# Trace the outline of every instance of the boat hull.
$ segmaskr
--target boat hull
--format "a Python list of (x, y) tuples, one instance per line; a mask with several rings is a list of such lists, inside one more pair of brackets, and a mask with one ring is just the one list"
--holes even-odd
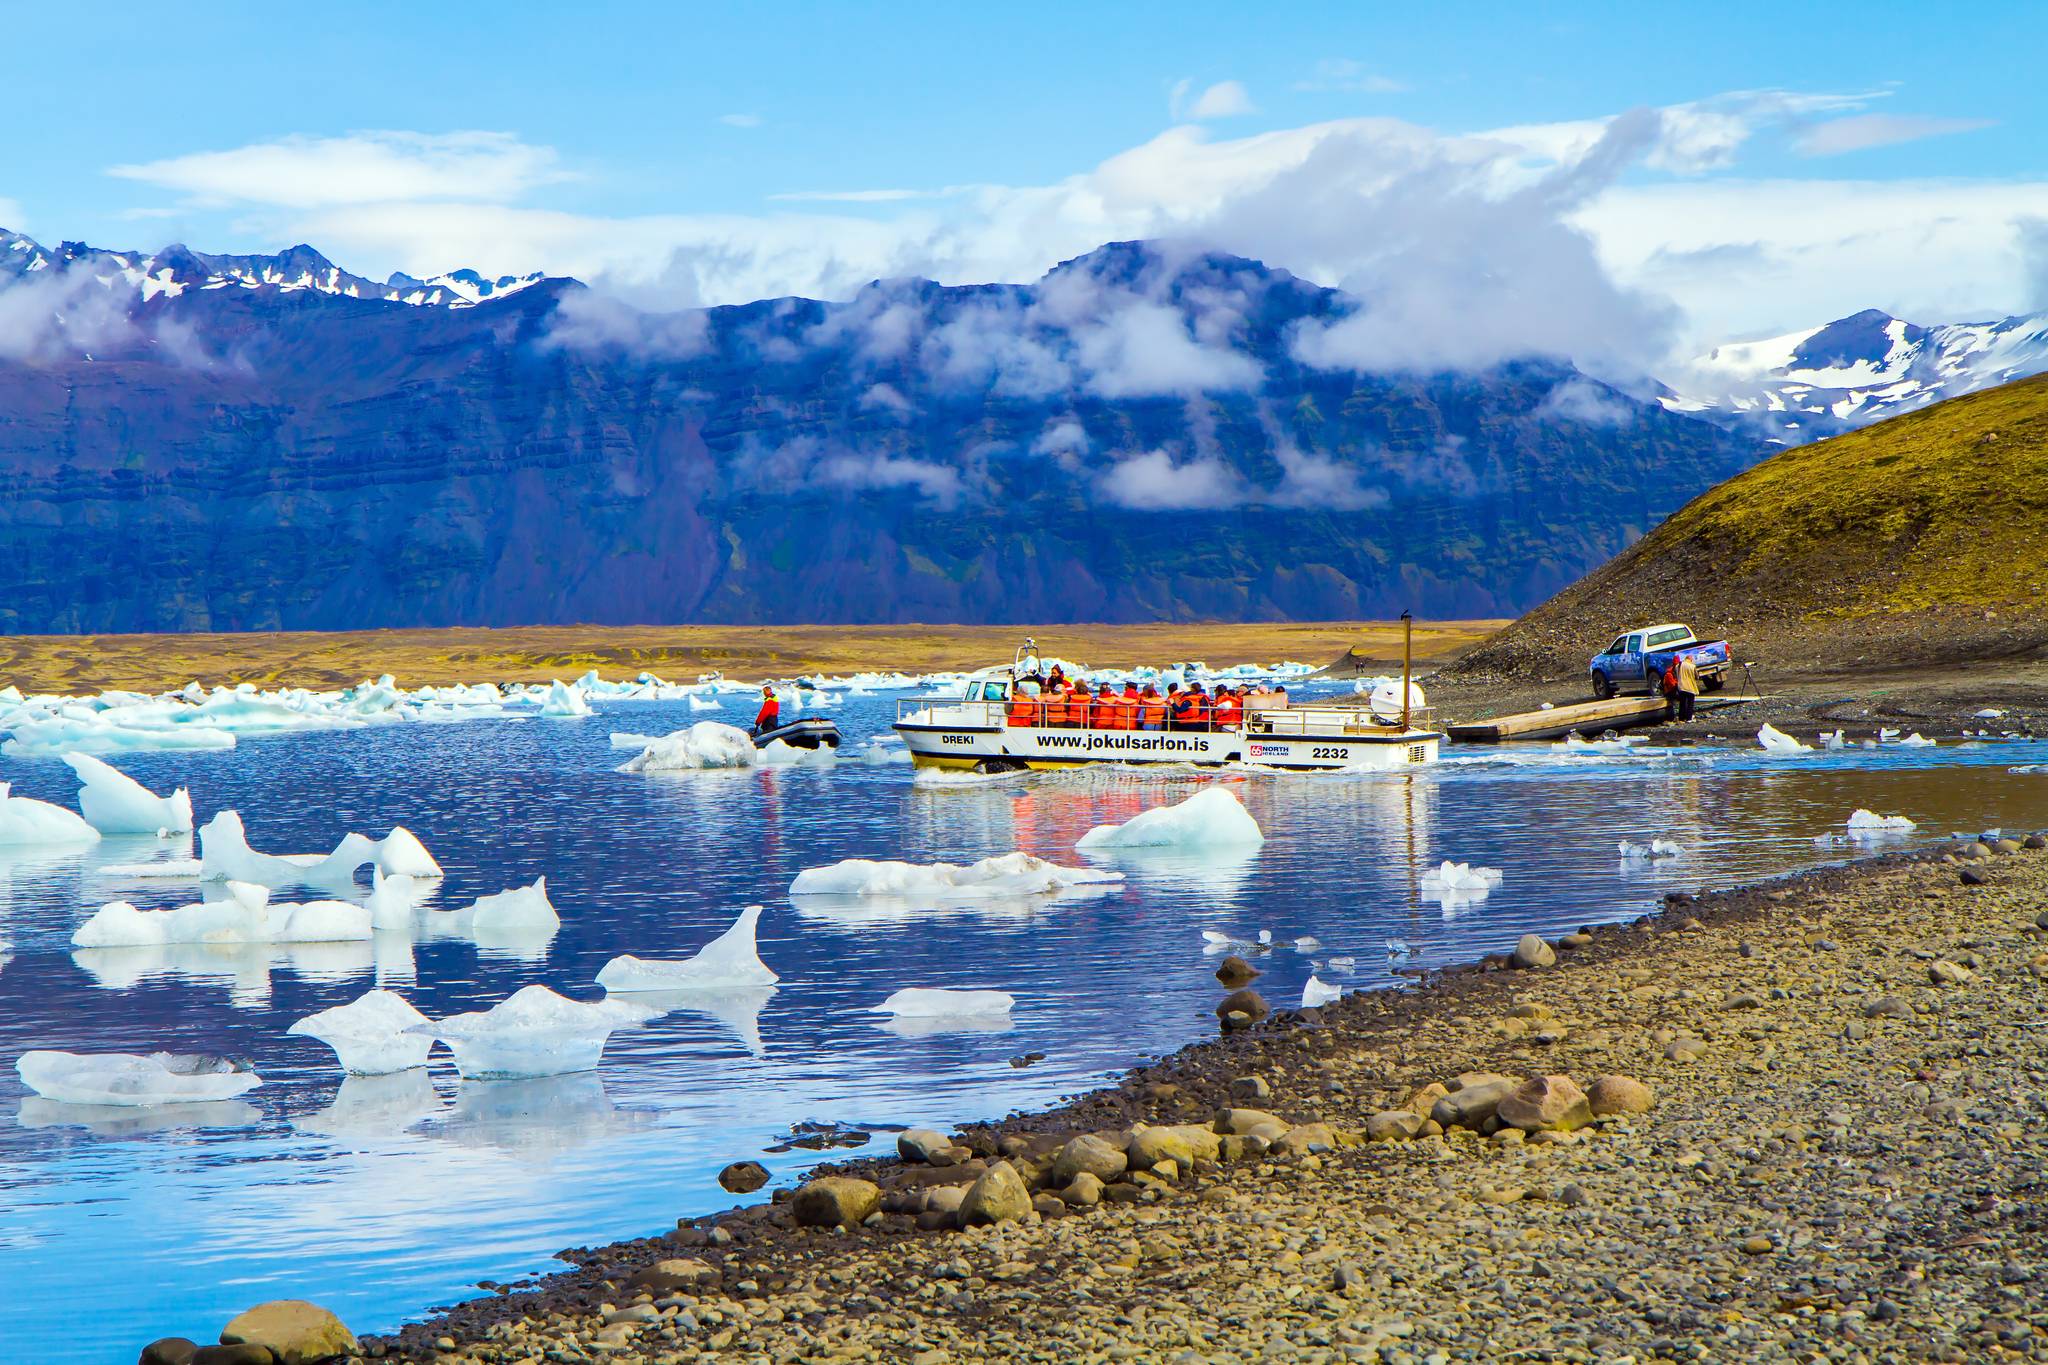
[(916, 764), (927, 767), (985, 771), (1037, 771), (1070, 769), (1104, 764), (1218, 766), (1237, 763), (1293, 770), (1392, 769), (1435, 762), (1441, 736), (1435, 732), (1390, 730), (1372, 735), (1272, 735), (1234, 731), (1145, 731), (958, 724), (900, 722), (896, 727)]

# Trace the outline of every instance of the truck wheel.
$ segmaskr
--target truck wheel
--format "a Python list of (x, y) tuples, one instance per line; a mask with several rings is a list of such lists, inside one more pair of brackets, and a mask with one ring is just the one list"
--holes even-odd
[(1725, 684), (1725, 677), (1718, 675), (1702, 679), (1703, 690), (1708, 693), (1720, 692)]
[(1601, 671), (1595, 671), (1592, 675), (1592, 681), (1593, 691), (1596, 699), (1603, 700), (1611, 699), (1615, 694), (1614, 685), (1605, 673)]

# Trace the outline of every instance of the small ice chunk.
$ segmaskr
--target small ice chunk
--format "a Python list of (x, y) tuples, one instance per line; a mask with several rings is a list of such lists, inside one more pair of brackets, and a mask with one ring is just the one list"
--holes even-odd
[(374, 931), (370, 909), (341, 901), (270, 904), (267, 888), (241, 883), (228, 883), (228, 899), (201, 902), (163, 911), (142, 911), (129, 902), (113, 902), (102, 907), (73, 933), (71, 943), (79, 949), (194, 944), (232, 945), (237, 944), (354, 942), (368, 940)]
[(443, 870), (415, 835), (402, 826), (394, 826), (384, 839), (375, 841), (374, 867), (383, 873), (421, 879), (440, 878)]
[(1985, 720), (2004, 718), (2006, 711), (1995, 708), (1984, 708), (1974, 713), (1974, 719)]
[(1923, 737), (1920, 733), (1915, 732), (1898, 741), (1899, 747), (1935, 747), (1938, 742)]
[(1246, 810), (1236, 795), (1223, 787), (1209, 787), (1176, 804), (1144, 811), (1123, 824), (1096, 826), (1078, 840), (1075, 848), (1082, 850), (1137, 847), (1156, 848), (1199, 849), (1263, 844), (1264, 835), (1253, 816)]
[(0, 782), (0, 846), (45, 847), (69, 847), (97, 843), (101, 837), (100, 832), (84, 819), (64, 808), (30, 798), (10, 796), (10, 784)]
[(370, 914), (373, 930), (378, 933), (403, 932), (412, 929), (415, 908), (427, 893), (427, 888), (422, 880), (399, 874), (387, 875), (373, 866), (372, 871), (373, 887), (364, 905)]
[(850, 859), (825, 867), (803, 869), (790, 885), (790, 896), (887, 897), (951, 900), (967, 898), (1060, 894), (1078, 886), (1121, 882), (1122, 873), (1063, 867), (1021, 852), (984, 859), (969, 865)]
[(1822, 748), (1829, 751), (1838, 751), (1848, 747), (1844, 730), (1838, 729), (1832, 732), (1826, 732), (1819, 736)]
[(1292, 945), (1297, 952), (1308, 953), (1316, 951), (1322, 946), (1321, 941), (1313, 936), (1299, 936), (1292, 941)]
[(426, 1065), (433, 1038), (410, 1030), (430, 1020), (401, 996), (389, 990), (372, 989), (346, 1005), (331, 1008), (297, 1020), (285, 1031), (290, 1035), (311, 1037), (330, 1045), (344, 1071), (354, 1075), (381, 1075)]
[(1502, 884), (1502, 873), (1497, 869), (1446, 860), (1438, 867), (1424, 874), (1422, 885), (1426, 889), (1462, 892), (1486, 892)]
[(466, 916), (471, 932), (489, 932), (552, 931), (559, 928), (561, 919), (547, 896), (545, 876), (529, 885), (482, 897), (453, 913)]
[(752, 767), (762, 760), (752, 737), (745, 730), (719, 722), (704, 721), (652, 741), (638, 754), (620, 767), (619, 771), (634, 773), (656, 771), (737, 768)]
[(895, 992), (879, 1005), (868, 1007), (870, 1013), (884, 1013), (907, 1018), (981, 1018), (1010, 1014), (1015, 998), (1006, 992), (987, 990), (966, 990), (931, 988), (905, 988)]
[(1679, 857), (1683, 852), (1683, 848), (1672, 840), (1656, 838), (1646, 845), (1636, 844), (1626, 840), (1621, 841), (1618, 846), (1621, 857), (1626, 860), (1633, 861)]
[(581, 688), (554, 680), (540, 710), (540, 715), (561, 718), (590, 716), (593, 712)]
[(355, 871), (366, 863), (375, 863), (379, 844), (359, 834), (347, 834), (330, 855), (269, 855), (251, 850), (239, 813), (231, 809), (219, 811), (199, 832), (205, 880), (235, 880), (279, 888), (297, 885), (352, 885)]
[(171, 832), (182, 833), (193, 830), (193, 811), (188, 790), (178, 787), (170, 797), (160, 797), (100, 759), (84, 753), (67, 753), (59, 755), (83, 783), (77, 800), (85, 820), (103, 834)]
[(1784, 733), (1768, 723), (1764, 723), (1757, 733), (1757, 739), (1760, 745), (1765, 751), (1775, 754), (1787, 754), (1811, 751), (1809, 746)]
[(1316, 975), (1312, 974), (1304, 985), (1301, 997), (1300, 1008), (1305, 1009), (1314, 1008), (1331, 1003), (1341, 998), (1343, 994), (1342, 987), (1321, 981)]
[(160, 1106), (231, 1099), (257, 1087), (262, 1080), (246, 1063), (217, 1057), (161, 1052), (145, 1055), (114, 1053), (84, 1054), (53, 1050), (34, 1050), (20, 1055), (15, 1066), (23, 1085), (46, 1099), (84, 1105)]
[(1845, 822), (1852, 835), (1908, 831), (1916, 828), (1916, 823), (1903, 815), (1880, 815), (1868, 809), (1858, 808)]
[(722, 703), (715, 698), (694, 693), (690, 693), (687, 698), (689, 709), (694, 712), (714, 711), (722, 709)]
[(621, 1001), (582, 1002), (566, 998), (542, 985), (529, 985), (488, 1010), (454, 1015), (440, 1021), (413, 1025), (413, 1031), (447, 1044), (464, 1078), (547, 1076), (595, 1069), (609, 1035), (619, 1028), (643, 1024), (657, 1012)]
[(612, 958), (599, 972), (595, 981), (609, 993), (621, 993), (691, 989), (723, 990), (771, 985), (779, 978), (758, 956), (756, 933), (761, 907), (757, 905), (743, 909), (734, 924), (688, 959), (679, 961), (645, 960), (628, 954)]
[(128, 880), (199, 880), (205, 875), (202, 860), (185, 858), (174, 858), (143, 863), (125, 864), (108, 864), (98, 868), (98, 874), (105, 877)]

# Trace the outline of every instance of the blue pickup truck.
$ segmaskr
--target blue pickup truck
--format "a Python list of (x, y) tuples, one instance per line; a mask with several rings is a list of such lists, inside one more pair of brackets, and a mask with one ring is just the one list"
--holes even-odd
[(1589, 662), (1594, 695), (1604, 700), (1624, 691), (1655, 691), (1665, 667), (1675, 656), (1691, 655), (1705, 692), (1716, 692), (1724, 686), (1731, 656), (1727, 641), (1701, 642), (1687, 625), (1670, 623), (1625, 632)]

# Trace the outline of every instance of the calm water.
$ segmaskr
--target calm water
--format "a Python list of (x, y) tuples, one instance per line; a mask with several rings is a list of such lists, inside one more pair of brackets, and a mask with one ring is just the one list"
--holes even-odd
[[(0, 977), (0, 1331), (19, 1356), (125, 1363), (154, 1334), (210, 1339), (231, 1313), (267, 1297), (310, 1297), (332, 1306), (357, 1330), (385, 1330), (475, 1285), (545, 1270), (557, 1248), (649, 1232), (729, 1202), (712, 1175), (812, 1118), (949, 1124), (1045, 1103), (1209, 1031), (1216, 992), (1202, 929), (1315, 936), (1359, 965), (1333, 976), (1357, 987), (1390, 985), (1389, 940), (1406, 946), (1402, 966), (1465, 960), (1539, 931), (1641, 914), (1666, 890), (1720, 885), (1852, 856), (1817, 844), (1860, 805), (1916, 818), (1922, 838), (1960, 829), (2048, 825), (2048, 775), (2006, 771), (2048, 755), (2023, 743), (1768, 758), (1753, 750), (1697, 749), (1612, 756), (1451, 749), (1436, 769), (1385, 776), (1074, 775), (928, 788), (906, 766), (622, 775), (610, 731), (662, 732), (700, 718), (679, 705), (601, 704), (597, 718), (402, 726), (246, 741), (226, 754), (131, 755), (113, 761), (156, 789), (189, 784), (201, 816), (235, 806), (259, 850), (324, 851), (345, 831), (411, 827), (446, 868), (441, 907), (545, 876), (565, 924), (543, 951), (494, 956), (463, 940), (151, 956), (146, 951), (72, 955), (69, 933), (107, 899), (166, 906), (191, 899), (190, 885), (114, 883), (96, 869), (159, 854), (157, 840), (110, 840), (81, 857), (0, 863), (0, 938), (14, 942)], [(761, 954), (783, 977), (775, 992), (616, 1034), (599, 1073), (539, 1081), (460, 1084), (441, 1055), (431, 1072), (343, 1082), (325, 1045), (284, 1035), (291, 1021), (384, 983), (436, 1016), (485, 1006), (534, 981), (589, 999), (596, 970), (614, 953), (685, 957), (749, 902), (763, 903)], [(965, 861), (1018, 848), (1070, 863), (1080, 833), (1228, 780), (1270, 835), (1262, 850), (1219, 860), (1129, 859), (1125, 887), (1096, 899), (940, 911), (900, 905), (841, 915), (792, 906), (783, 892), (798, 869), (855, 856)], [(218, 1052), (252, 1059), (267, 1082), (243, 1100), (183, 1111), (80, 1112), (23, 1094), (10, 1063), (28, 1048)], [(1006, 988), (1019, 998), (1008, 1032), (903, 1036), (864, 1009), (906, 985)], [(1502, 868), (1505, 884), (1483, 901), (1446, 907), (1420, 891), (1420, 872), (1447, 857)], [(76, 784), (56, 761), (0, 761), (19, 794), (70, 803)], [(1311, 959), (1286, 948), (1267, 958), (1261, 988), (1275, 1004), (1294, 1004)], [(887, 728), (891, 702), (850, 700), (838, 714), (852, 741)], [(1685, 856), (1648, 866), (1621, 863), (1616, 841), (1675, 838)], [(819, 1157), (800, 1151), (761, 1158), (784, 1179)], [(1024, 1070), (1007, 1059), (1032, 1050), (1048, 1059)]]

